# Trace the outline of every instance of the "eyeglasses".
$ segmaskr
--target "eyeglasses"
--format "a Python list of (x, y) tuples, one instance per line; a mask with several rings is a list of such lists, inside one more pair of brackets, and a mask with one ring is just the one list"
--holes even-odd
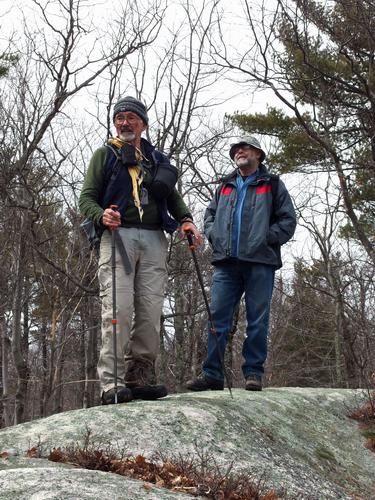
[(246, 152), (247, 151), (254, 150), (258, 149), (246, 144), (242, 144), (244, 145), (237, 146), (237, 147), (233, 149), (232, 153), (233, 157), (241, 150)]
[(115, 123), (120, 124), (125, 122), (126, 121), (131, 124), (141, 120), (141, 118), (137, 116), (139, 115), (133, 114), (126, 115), (118, 114), (115, 118)]
[(245, 144), (238, 146), (234, 148), (234, 154), (238, 152), (240, 150), (248, 151), (255, 148), (252, 147), (252, 146)]

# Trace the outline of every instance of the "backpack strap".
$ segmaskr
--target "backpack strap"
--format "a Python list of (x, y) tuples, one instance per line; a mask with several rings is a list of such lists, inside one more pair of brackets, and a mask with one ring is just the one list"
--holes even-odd
[[(115, 148), (108, 144), (106, 145), (107, 151), (104, 168), (103, 196), (104, 200), (106, 190), (111, 181), (115, 180), (121, 164), (121, 160), (120, 156), (118, 152)], [(126, 274), (131, 274), (132, 270), (131, 264), (125, 247), (121, 238), (118, 232), (119, 231), (115, 231), (115, 244), (119, 251), (124, 267)]]
[(272, 206), (271, 221), (274, 221), (275, 217), (276, 209), (276, 201), (278, 192), (279, 182), (279, 175), (274, 174), (270, 174), (270, 181), (272, 197)]
[(114, 147), (109, 144), (106, 144), (107, 152), (105, 160), (104, 171), (104, 176), (103, 191), (104, 193), (110, 181), (115, 179), (120, 166), (120, 162), (121, 158), (118, 152)]
[(115, 243), (120, 253), (121, 258), (124, 266), (125, 272), (127, 274), (131, 274), (132, 270), (132, 268), (128, 254), (118, 231), (117, 229), (115, 232)]

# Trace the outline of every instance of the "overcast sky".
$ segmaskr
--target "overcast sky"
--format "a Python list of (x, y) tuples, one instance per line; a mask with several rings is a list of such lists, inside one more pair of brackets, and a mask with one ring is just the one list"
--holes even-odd
[[(215, 107), (213, 112), (220, 121), (224, 114), (236, 111), (245, 112), (266, 112), (268, 105), (281, 107), (280, 103), (271, 92), (256, 92), (244, 85), (240, 85), (223, 77), (211, 90), (211, 94), (225, 102)], [(37, 10), (32, 0), (0, 0), (0, 24), (1, 28), (0, 43), (5, 50), (10, 34), (18, 32), (25, 17), (28, 26), (34, 26), (34, 17)], [(241, 0), (232, 0), (221, 3), (224, 9), (223, 24), (228, 43), (235, 47), (239, 47), (248, 41), (250, 35), (250, 31), (245, 20)], [(311, 243), (306, 237), (306, 231), (299, 227), (296, 234), (296, 242), (284, 249), (284, 258), (290, 266), (293, 261), (292, 255), (302, 255), (307, 257), (312, 247)], [(283, 176), (284, 181), (298, 203), (307, 191), (315, 182), (311, 177), (307, 179), (297, 174)], [(89, 11), (96, 23), (99, 18), (101, 22), (105, 26), (105, 19), (111, 16), (118, 3), (110, 1), (94, 2)], [(181, 24), (182, 10), (180, 5), (171, 2), (168, 8), (165, 22), (168, 29), (172, 31)], [(202, 0), (192, 0), (191, 4), (198, 9), (202, 4)], [(163, 43), (163, 32), (161, 38), (155, 42), (155, 46)], [(267, 2), (268, 8), (272, 9), (272, 2)], [(14, 39), (19, 40), (20, 35), (18, 33)], [(256, 6), (254, 2), (254, 12), (256, 12)], [(82, 110), (82, 100), (80, 105)]]

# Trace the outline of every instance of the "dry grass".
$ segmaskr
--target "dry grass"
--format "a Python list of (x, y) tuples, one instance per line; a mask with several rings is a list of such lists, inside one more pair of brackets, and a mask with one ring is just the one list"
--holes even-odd
[(140, 455), (133, 457), (120, 457), (109, 446), (105, 449), (99, 449), (86, 441), (85, 445), (81, 448), (76, 446), (65, 450), (55, 449), (51, 452), (48, 458), (52, 461), (72, 464), (84, 468), (114, 473), (145, 481), (144, 488), (152, 488), (151, 484), (179, 492), (184, 492), (194, 496), (199, 496), (216, 500), (277, 500), (285, 495), (278, 495), (273, 491), (265, 491), (263, 479), (255, 481), (247, 474), (237, 474), (233, 472), (233, 464), (224, 472), (218, 467), (213, 457), (206, 453), (202, 452), (197, 455), (184, 457), (180, 456), (169, 459), (161, 455), (157, 456), (151, 461)]
[(349, 417), (359, 422), (361, 433), (366, 439), (365, 446), (367, 448), (374, 452), (375, 452), (375, 392), (369, 394), (369, 400), (363, 405), (349, 414)]

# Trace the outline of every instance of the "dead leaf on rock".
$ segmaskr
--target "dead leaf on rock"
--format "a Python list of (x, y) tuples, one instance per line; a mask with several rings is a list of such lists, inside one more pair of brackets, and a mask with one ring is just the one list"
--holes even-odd
[(5, 459), (7, 459), (9, 457), (9, 453), (5, 451), (0, 453), (0, 458)]
[(182, 482), (182, 477), (180, 476), (178, 476), (174, 478), (171, 482), (171, 484), (176, 485), (181, 484)]
[(135, 459), (136, 464), (140, 466), (144, 466), (146, 461), (145, 458), (141, 455), (137, 455)]
[(155, 477), (156, 485), (160, 487), (164, 487), (165, 486), (165, 482), (160, 476), (156, 474)]
[(188, 487), (180, 486), (176, 486), (172, 488), (172, 491), (187, 493), (193, 495), (197, 495), (198, 493), (198, 489), (195, 487)]
[(38, 453), (38, 449), (36, 447), (30, 448), (32, 449), (27, 450), (26, 455), (29, 458), (37, 458), (39, 454)]
[(64, 460), (64, 455), (60, 449), (59, 448), (57, 449), (53, 449), (50, 454), (48, 458), (50, 460), (56, 462), (60, 462)]

